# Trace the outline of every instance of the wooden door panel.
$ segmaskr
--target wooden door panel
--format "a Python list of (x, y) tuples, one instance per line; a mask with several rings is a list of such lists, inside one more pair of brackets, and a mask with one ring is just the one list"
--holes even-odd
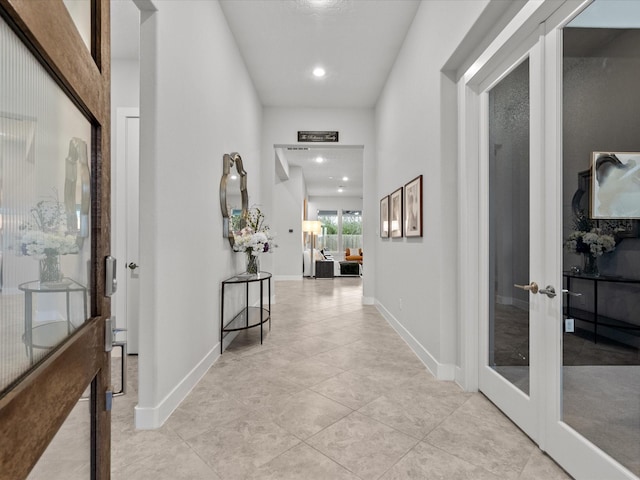
[(92, 47), (89, 51), (80, 36), (62, 0), (0, 0), (0, 14), (92, 124), (91, 153), (91, 240), (90, 319), (30, 371), (17, 383), (0, 393), (0, 480), (18, 480), (27, 476), (89, 384), (92, 385), (91, 405), (92, 421), (92, 478), (107, 479), (110, 475), (110, 412), (106, 411), (105, 393), (110, 386), (110, 354), (105, 352), (105, 319), (110, 318), (110, 299), (104, 296), (104, 260), (110, 250), (110, 82), (109, 0), (92, 0)]

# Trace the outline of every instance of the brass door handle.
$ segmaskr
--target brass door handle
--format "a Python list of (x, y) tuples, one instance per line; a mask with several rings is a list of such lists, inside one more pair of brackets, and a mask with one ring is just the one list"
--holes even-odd
[(528, 291), (529, 291), (534, 294), (538, 293), (539, 289), (538, 285), (536, 282), (532, 282), (528, 285), (524, 285), (514, 284), (514, 287)]

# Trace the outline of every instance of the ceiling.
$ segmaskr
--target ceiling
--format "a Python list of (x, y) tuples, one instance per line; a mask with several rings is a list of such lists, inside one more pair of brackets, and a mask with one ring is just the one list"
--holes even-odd
[[(238, 45), (262, 102), (266, 106), (297, 107), (374, 107), (415, 15), (420, 2), (413, 0), (220, 0), (222, 9)], [(312, 71), (315, 66), (323, 66), (328, 74), (322, 79), (314, 78)]]
[[(283, 145), (275, 147), (279, 157), (285, 160), (289, 166), (294, 166), (302, 168), (308, 195), (331, 197), (335, 196), (356, 197), (362, 198), (363, 192), (363, 147), (302, 147), (298, 145)], [(322, 158), (322, 163), (318, 162), (317, 158)]]
[[(419, 0), (221, 0), (220, 4), (263, 105), (283, 107), (374, 108), (419, 6)], [(308, 159), (317, 157), (318, 151), (288, 151), (287, 159), (291, 165), (301, 165), (310, 195), (336, 195), (337, 186), (331, 177), (349, 176), (348, 196), (362, 196), (362, 150), (328, 148), (320, 153), (328, 158), (322, 165)], [(139, 11), (131, 0), (112, 0), (112, 54), (114, 58), (135, 59), (139, 57)], [(321, 65), (327, 72), (324, 78), (314, 78), (312, 69)]]

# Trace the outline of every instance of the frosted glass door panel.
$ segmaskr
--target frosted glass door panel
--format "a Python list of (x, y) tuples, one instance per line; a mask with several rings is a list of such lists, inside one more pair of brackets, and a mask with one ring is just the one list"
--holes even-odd
[(91, 206), (90, 170), (92, 126), (3, 20), (0, 25), (0, 190), (0, 391), (4, 390), (77, 329), (90, 316)]

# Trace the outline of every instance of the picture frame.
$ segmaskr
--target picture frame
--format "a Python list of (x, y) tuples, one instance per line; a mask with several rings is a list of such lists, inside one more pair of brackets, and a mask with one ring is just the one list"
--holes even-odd
[(407, 183), (404, 187), (404, 228), (406, 237), (423, 237), (422, 204), (423, 200), (422, 195), (422, 175), (419, 176)]
[(592, 174), (590, 205), (591, 218), (596, 219), (619, 220), (640, 219), (640, 152), (592, 152)]
[(389, 201), (390, 197), (387, 195), (380, 200), (380, 238), (388, 238), (390, 233), (389, 230), (389, 217)]
[(598, 220), (592, 219), (590, 210), (591, 200), (592, 171), (590, 166), (590, 169), (578, 172), (578, 187), (572, 198), (572, 209), (573, 215), (577, 218), (584, 215), (593, 220), (598, 228), (604, 228), (610, 231), (615, 231), (618, 238), (636, 238), (640, 237), (640, 220), (634, 219), (624, 219), (614, 220), (604, 219)]
[(390, 195), (390, 234), (392, 238), (398, 238), (403, 236), (403, 187), (400, 187)]

